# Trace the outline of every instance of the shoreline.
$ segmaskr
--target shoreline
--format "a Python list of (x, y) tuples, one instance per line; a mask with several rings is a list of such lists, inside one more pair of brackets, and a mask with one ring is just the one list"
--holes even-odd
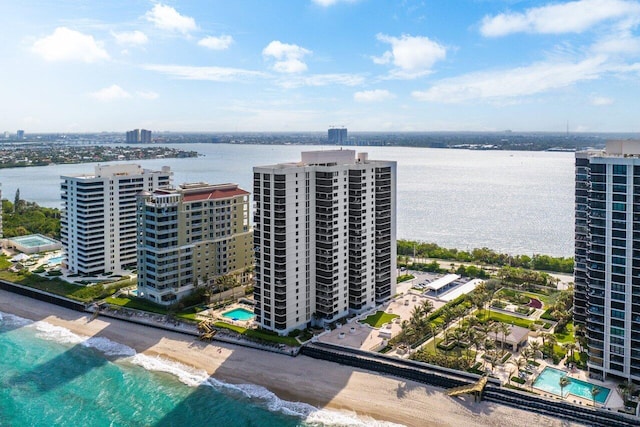
[(411, 426), (455, 426), (462, 425), (493, 426), (534, 425), (557, 426), (578, 425), (518, 409), (486, 402), (474, 403), (472, 398), (454, 399), (447, 396), (439, 388), (310, 358), (305, 356), (292, 357), (219, 342), (203, 343), (183, 334), (171, 332), (110, 318), (100, 317), (92, 320), (90, 314), (78, 312), (5, 291), (0, 290), (0, 311), (36, 321), (42, 321), (65, 328), (78, 335), (87, 336), (101, 336), (133, 348), (136, 352), (178, 362), (189, 367), (205, 371), (213, 378), (231, 384), (252, 384), (264, 387), (286, 401), (307, 403), (319, 409), (326, 409), (355, 414), (365, 422), (385, 421)]

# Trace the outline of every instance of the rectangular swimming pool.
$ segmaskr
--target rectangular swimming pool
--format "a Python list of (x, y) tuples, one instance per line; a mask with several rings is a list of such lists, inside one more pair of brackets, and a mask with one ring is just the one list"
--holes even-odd
[(238, 320), (243, 321), (252, 320), (256, 315), (252, 312), (243, 308), (236, 308), (232, 310), (224, 313), (223, 312), (222, 317), (228, 318), (234, 320)]
[[(560, 396), (562, 391), (559, 382), (562, 377), (566, 376), (566, 372), (556, 369), (550, 367), (546, 367), (537, 378), (533, 384), (533, 387)], [(589, 400), (593, 400), (591, 392), (595, 384), (570, 377), (567, 377), (570, 382), (564, 389), (564, 395), (561, 397), (566, 397), (569, 393)], [(599, 393), (595, 396), (595, 401), (601, 404), (605, 403), (610, 393), (610, 389), (602, 386), (597, 386)]]

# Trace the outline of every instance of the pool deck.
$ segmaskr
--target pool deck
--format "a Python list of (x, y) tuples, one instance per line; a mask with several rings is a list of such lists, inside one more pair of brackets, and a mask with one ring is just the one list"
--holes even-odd
[(223, 316), (223, 314), (236, 309), (242, 309), (253, 312), (253, 308), (245, 304), (239, 303), (234, 303), (230, 305), (216, 310), (210, 309), (204, 310), (198, 313), (196, 317), (199, 321), (205, 320), (209, 320), (212, 318), (217, 321), (220, 321), (239, 326), (246, 328), (251, 328), (255, 326), (255, 323), (253, 319), (249, 320), (234, 320), (230, 318)]
[[(397, 284), (397, 297), (367, 312), (361, 314), (351, 319), (345, 324), (340, 326), (333, 330), (322, 333), (319, 337), (319, 341), (347, 347), (371, 351), (377, 351), (384, 347), (389, 338), (389, 333), (392, 338), (401, 331), (400, 323), (404, 320), (408, 320), (414, 307), (422, 304), (427, 299), (433, 303), (435, 310), (445, 303), (423, 295), (419, 292), (411, 289), (413, 285), (422, 281), (425, 277), (417, 277), (411, 280)], [(401, 316), (380, 328), (374, 328), (360, 321), (379, 310), (392, 314)], [(396, 354), (394, 350), (387, 355), (403, 357), (408, 355)]]

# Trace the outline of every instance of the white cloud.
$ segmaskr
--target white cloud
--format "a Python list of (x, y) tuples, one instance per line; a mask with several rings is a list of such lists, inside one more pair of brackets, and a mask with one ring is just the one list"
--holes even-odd
[(154, 100), (158, 98), (159, 98), (159, 94), (153, 91), (137, 91), (136, 94), (139, 97), (143, 99), (150, 100)]
[(110, 86), (99, 90), (95, 92), (90, 93), (89, 96), (100, 101), (112, 101), (114, 100), (131, 98), (130, 94), (119, 86), (115, 84)]
[(129, 32), (113, 32), (110, 34), (115, 38), (117, 43), (121, 45), (127, 45), (140, 46), (146, 44), (148, 41), (148, 37), (141, 31), (136, 30)]
[(276, 82), (277, 85), (289, 89), (301, 87), (315, 87), (335, 85), (350, 86), (357, 86), (363, 84), (365, 79), (362, 75), (350, 74), (332, 73), (334, 74), (320, 74), (304, 76), (289, 76)]
[(358, 102), (378, 102), (387, 100), (395, 98), (395, 95), (387, 90), (379, 89), (374, 90), (354, 92), (354, 100)]
[(593, 96), (590, 100), (591, 105), (598, 106), (603, 106), (612, 105), (615, 101), (611, 98), (599, 96)]
[(565, 3), (547, 5), (528, 9), (522, 13), (504, 13), (493, 16), (485, 16), (482, 21), (480, 32), (484, 37), (497, 37), (519, 32), (550, 34), (573, 33), (580, 33), (599, 23), (607, 20), (625, 18), (631, 15), (640, 16), (640, 4), (634, 1), (618, 0), (579, 0)]
[(309, 50), (294, 44), (289, 44), (274, 40), (265, 47), (262, 52), (265, 57), (274, 59), (275, 63), (272, 67), (275, 71), (283, 73), (299, 73), (307, 70), (307, 65), (301, 60), (307, 55), (313, 53)]
[(198, 41), (198, 45), (214, 50), (223, 50), (228, 49), (233, 42), (234, 41), (232, 37), (228, 35), (223, 35), (219, 37), (209, 36), (204, 38)]
[(397, 67), (396, 69), (391, 71), (391, 77), (398, 78), (414, 78), (431, 73), (432, 66), (438, 61), (445, 59), (447, 50), (444, 46), (423, 36), (417, 36), (403, 35), (399, 38), (381, 34), (377, 34), (377, 40), (391, 44), (391, 50), (384, 52), (382, 56), (372, 58), (375, 64), (386, 64), (391, 63)]
[(448, 103), (461, 103), (471, 101), (509, 101), (519, 97), (528, 96), (570, 86), (581, 81), (591, 80), (599, 78), (607, 69), (604, 65), (605, 57), (597, 56), (576, 63), (568, 62), (553, 63), (547, 62), (537, 63), (529, 66), (492, 72), (486, 72), (472, 73), (458, 77), (441, 81), (424, 91), (415, 91), (411, 94), (418, 100)]
[(42, 38), (35, 41), (32, 47), (32, 51), (41, 56), (48, 61), (80, 61), (90, 63), (110, 59), (109, 55), (102, 46), (102, 43), (96, 41), (93, 37), (65, 27), (57, 27), (51, 35)]
[(197, 28), (195, 21), (192, 17), (181, 15), (177, 10), (172, 7), (161, 4), (156, 4), (152, 9), (145, 14), (146, 19), (154, 24), (158, 28), (163, 30), (176, 31), (185, 34)]
[(196, 66), (166, 65), (158, 65), (150, 64), (142, 67), (145, 69), (162, 73), (178, 79), (191, 80), (200, 80), (222, 82), (226, 82), (255, 77), (263, 77), (264, 73), (256, 71), (225, 67), (207, 66), (200, 67)]
[(640, 38), (633, 36), (630, 30), (624, 30), (600, 39), (591, 48), (594, 52), (608, 54), (636, 54), (640, 52)]

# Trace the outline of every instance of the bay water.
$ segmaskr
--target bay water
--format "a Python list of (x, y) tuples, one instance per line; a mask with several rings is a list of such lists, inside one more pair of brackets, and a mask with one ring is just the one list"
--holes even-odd
[[(485, 247), (512, 254), (546, 254), (556, 256), (573, 256), (574, 231), (574, 153), (559, 152), (489, 151), (399, 147), (349, 147), (361, 152), (368, 152), (371, 159), (392, 160), (398, 162), (397, 183), (397, 238), (433, 242), (445, 247), (463, 249)], [(153, 170), (168, 164), (174, 172), (174, 184), (201, 181), (212, 183), (234, 182), (252, 192), (252, 166), (300, 161), (300, 151), (336, 149), (334, 146), (208, 144), (166, 144), (174, 148), (199, 152), (202, 156), (196, 158), (143, 160), (134, 162)], [(60, 207), (60, 175), (93, 174), (95, 163), (22, 168), (0, 169), (3, 197), (12, 200), (18, 187), (22, 199), (37, 202), (43, 206)]]

